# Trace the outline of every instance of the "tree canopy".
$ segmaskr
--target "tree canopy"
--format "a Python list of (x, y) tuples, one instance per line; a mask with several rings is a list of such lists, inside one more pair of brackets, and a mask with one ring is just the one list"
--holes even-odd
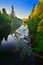
[(6, 40), (8, 38), (6, 37), (10, 34), (11, 28), (10, 22), (11, 24), (10, 17), (6, 14), (5, 13), (7, 12), (2, 12), (4, 13), (0, 13), (0, 43), (4, 36)]
[[(42, 2), (43, 2), (42, 0), (40, 0), (37, 5), (38, 6), (34, 8), (33, 7), (32, 12), (26, 23), (28, 26), (28, 28), (30, 32), (31, 41), (33, 50), (37, 52), (37, 51), (40, 52), (38, 51), (43, 52), (43, 6)], [(34, 9), (34, 10), (33, 11), (33, 9)]]
[(22, 23), (22, 20), (18, 18), (15, 16), (14, 15), (15, 11), (14, 13), (14, 9), (12, 5), (11, 15), (8, 15), (6, 9), (4, 7), (2, 10), (2, 14), (0, 10), (0, 44), (4, 36), (5, 38), (5, 40), (7, 40), (7, 36), (11, 33), (14, 33), (16, 29), (20, 27)]

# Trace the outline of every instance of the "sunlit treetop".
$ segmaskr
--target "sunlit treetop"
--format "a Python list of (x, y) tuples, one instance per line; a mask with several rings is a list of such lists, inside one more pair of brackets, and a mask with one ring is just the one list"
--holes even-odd
[(43, 0), (39, 0), (39, 2), (43, 3)]

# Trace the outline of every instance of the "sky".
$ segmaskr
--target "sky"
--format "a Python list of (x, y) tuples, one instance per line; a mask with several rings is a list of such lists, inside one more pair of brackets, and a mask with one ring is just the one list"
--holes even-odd
[(6, 8), (6, 9), (9, 15), (11, 12), (11, 7), (13, 4), (14, 8), (15, 14), (17, 17), (22, 19), (23, 18), (27, 18), (31, 12), (34, 5), (35, 4), (39, 3), (38, 2), (38, 0), (0, 0), (0, 11), (2, 8)]

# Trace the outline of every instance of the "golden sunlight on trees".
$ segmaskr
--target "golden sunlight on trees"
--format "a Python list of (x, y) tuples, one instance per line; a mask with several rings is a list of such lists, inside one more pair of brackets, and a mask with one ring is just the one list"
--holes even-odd
[(43, 0), (39, 0), (39, 2), (43, 3)]
[(37, 52), (38, 51), (39, 52), (43, 52), (43, 0), (39, 0), (37, 5), (34, 5), (33, 10), (32, 8), (32, 12), (30, 16), (27, 21), (28, 28), (30, 33), (31, 41), (32, 46), (33, 50)]

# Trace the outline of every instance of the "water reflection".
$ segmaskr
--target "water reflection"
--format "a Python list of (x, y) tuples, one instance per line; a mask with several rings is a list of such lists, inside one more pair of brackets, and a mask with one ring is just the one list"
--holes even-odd
[[(6, 48), (10, 46), (10, 47), (13, 47), (16, 46), (17, 42), (18, 42), (17, 37), (15, 36), (15, 34), (9, 34), (7, 40), (5, 41), (5, 38), (3, 38), (2, 42), (1, 42), (1, 47), (5, 48), (6, 47)], [(16, 30), (16, 34), (17, 35), (20, 41), (22, 39), (23, 43), (28, 43), (28, 39), (26, 39), (26, 38), (28, 38), (27, 36), (28, 36), (28, 29), (27, 26), (22, 25), (20, 28)], [(26, 38), (23, 37), (26, 37)], [(30, 41), (30, 38), (29, 41)], [(24, 40), (25, 39), (25, 40)]]
[[(24, 43), (28, 43), (28, 37), (27, 36), (28, 36), (28, 29), (27, 28), (24, 28), (24, 26), (22, 26), (19, 28), (19, 31), (18, 30), (15, 31), (18, 33), (17, 35), (19, 39), (19, 41), (17, 39), (16, 37), (15, 34), (10, 34), (10, 35), (9, 34), (7, 40), (5, 41), (5, 38), (3, 38), (3, 41), (1, 42), (1, 48), (2, 50), (6, 50), (7, 49), (7, 50), (11, 50), (13, 54), (14, 53), (13, 55), (9, 54), (10, 56), (7, 56), (5, 57), (5, 55), (4, 55), (4, 58), (2, 58), (3, 59), (3, 62), (1, 64), (2, 65), (3, 62), (4, 62), (4, 65), (6, 65), (7, 62), (7, 65), (35, 65), (34, 62), (35, 59), (34, 59), (33, 55), (31, 53), (32, 50), (31, 50), (31, 47), (28, 46), (27, 44)], [(16, 53), (13, 52), (16, 50)], [(19, 42), (19, 44), (17, 42)], [(24, 38), (25, 35), (25, 38)], [(8, 63), (7, 60), (8, 60)], [(5, 61), (6, 61), (6, 64)], [(23, 38), (21, 39), (21, 38)], [(24, 39), (26, 39), (24, 40)], [(17, 48), (15, 49), (15, 48)], [(16, 54), (14, 55), (14, 54)], [(26, 40), (27, 40), (27, 41)], [(7, 54), (6, 54), (7, 55)], [(6, 57), (7, 57), (7, 58)], [(6, 58), (6, 59), (5, 59)]]
[(15, 48), (16, 44), (16, 40), (14, 36), (11, 34), (9, 35), (8, 36), (8, 37), (6, 41), (5, 42), (5, 38), (4, 37), (1, 43), (1, 49), (3, 49), (4, 47), (5, 50), (11, 48)]

